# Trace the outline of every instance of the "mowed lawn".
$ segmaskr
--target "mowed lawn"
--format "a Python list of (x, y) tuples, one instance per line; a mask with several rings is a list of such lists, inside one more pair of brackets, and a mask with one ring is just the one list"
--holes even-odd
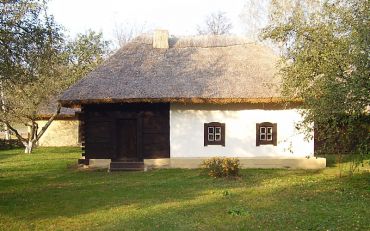
[(116, 172), (79, 170), (74, 167), (79, 154), (78, 148), (39, 148), (33, 154), (27, 155), (20, 150), (0, 151), (0, 230), (257, 230), (370, 230), (370, 175), (368, 166), (353, 177), (338, 178), (338, 168), (334, 166), (320, 171), (288, 170), (270, 170), (254, 169), (242, 170), (240, 179), (232, 180), (210, 178), (199, 170), (167, 169), (144, 172)]

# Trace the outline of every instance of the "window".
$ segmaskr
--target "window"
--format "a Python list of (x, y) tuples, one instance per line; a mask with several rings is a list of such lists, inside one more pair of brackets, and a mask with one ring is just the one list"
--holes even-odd
[(259, 134), (260, 140), (267, 141), (272, 141), (273, 134), (272, 131), (272, 127), (260, 127), (260, 136)]
[(276, 123), (264, 122), (262, 123), (257, 123), (256, 126), (256, 146), (265, 145), (272, 145), (277, 146), (277, 125)]
[(204, 146), (211, 145), (220, 145), (225, 146), (225, 124), (223, 123), (216, 122), (213, 122), (209, 123), (205, 123), (204, 126)]

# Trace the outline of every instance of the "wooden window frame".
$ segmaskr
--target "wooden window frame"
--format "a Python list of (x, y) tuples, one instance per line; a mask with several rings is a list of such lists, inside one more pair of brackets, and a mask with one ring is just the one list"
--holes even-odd
[[(213, 122), (209, 122), (211, 123), (204, 123), (204, 146), (213, 145), (220, 145), (225, 146), (225, 123)], [(218, 136), (220, 136), (219, 140), (215, 138)], [(211, 133), (208, 132), (212, 129), (213, 132)], [(217, 131), (216, 133), (217, 129), (221, 130), (218, 133)], [(212, 137), (211, 139), (209, 138)]]
[[(265, 145), (272, 145), (277, 146), (277, 123), (265, 122), (261, 123), (256, 123), (256, 146)], [(272, 135), (271, 139), (267, 138)], [(271, 132), (268, 131), (271, 129)]]

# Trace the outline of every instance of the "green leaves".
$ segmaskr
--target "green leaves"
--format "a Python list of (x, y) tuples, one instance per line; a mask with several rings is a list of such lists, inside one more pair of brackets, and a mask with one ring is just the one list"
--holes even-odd
[(362, 123), (369, 128), (370, 124), (366, 118), (370, 115), (364, 111), (366, 106), (370, 105), (370, 70), (369, 65), (370, 55), (369, 30), (370, 26), (369, 19), (369, 1), (359, 0), (346, 1), (342, 0), (328, 1), (321, 2), (312, 0), (296, 1), (285, 1), (285, 7), (282, 8), (282, 3), (278, 1), (272, 1), (271, 22), (262, 35), (266, 39), (270, 39), (280, 46), (282, 53), (282, 63), (280, 71), (283, 81), (283, 93), (290, 98), (299, 98), (304, 100), (302, 107), (310, 110), (304, 111), (305, 119), (304, 123), (307, 127), (314, 122), (319, 127), (326, 143), (335, 146), (342, 144), (341, 147), (346, 146), (345, 151), (354, 151), (363, 144), (369, 145), (370, 140), (367, 128), (360, 131), (354, 129)]
[(52, 16), (47, 14), (46, 7), (46, 1), (38, 0), (16, 0), (14, 1), (1, 1), (0, 6), (0, 86), (1, 100), (0, 121), (5, 123), (12, 124), (18, 123), (31, 125), (33, 131), (37, 127), (35, 122), (38, 116), (38, 111), (43, 104), (47, 104), (65, 89), (92, 70), (106, 58), (109, 52), (108, 42), (103, 40), (102, 34), (90, 31), (86, 34), (79, 34), (76, 39), (69, 41), (63, 33), (60, 25), (56, 24)]
[(90, 30), (85, 34), (78, 34), (76, 38), (68, 43), (67, 46), (68, 58), (69, 62), (68, 79), (67, 85), (69, 86), (94, 69), (106, 59), (110, 53), (109, 47), (110, 43), (104, 40), (102, 33), (97, 33), (91, 30)]

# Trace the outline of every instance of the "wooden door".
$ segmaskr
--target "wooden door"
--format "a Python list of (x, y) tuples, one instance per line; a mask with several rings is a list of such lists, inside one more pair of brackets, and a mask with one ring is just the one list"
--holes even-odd
[(124, 120), (119, 120), (117, 126), (117, 159), (121, 160), (130, 161), (137, 161), (139, 160), (138, 149), (138, 131), (137, 120), (135, 119), (122, 119)]

